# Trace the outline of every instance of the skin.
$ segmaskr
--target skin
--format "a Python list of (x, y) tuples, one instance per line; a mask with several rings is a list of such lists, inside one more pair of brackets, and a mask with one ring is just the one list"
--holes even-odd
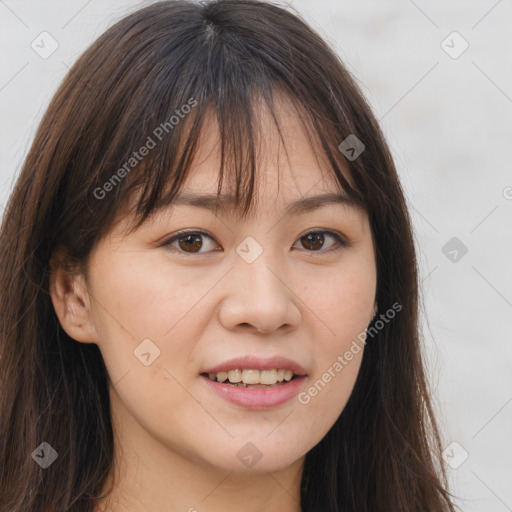
[[(295, 397), (277, 408), (253, 412), (226, 401), (210, 391), (199, 375), (202, 370), (236, 356), (252, 354), (264, 357), (283, 355), (300, 363), (308, 373), (303, 391), (317, 381), (366, 329), (375, 312), (376, 262), (370, 225), (365, 211), (331, 203), (304, 214), (284, 215), (285, 205), (300, 198), (339, 190), (323, 155), (315, 154), (291, 105), (283, 99), (279, 104), (281, 125), (289, 157), (288, 161), (274, 125), (265, 111), (261, 111), (264, 139), (258, 170), (258, 206), (254, 214), (246, 219), (190, 206), (177, 206), (159, 213), (134, 233), (124, 236), (130, 218), (123, 219), (93, 249), (86, 275), (69, 276), (55, 257), (52, 261), (51, 298), (64, 330), (78, 342), (98, 344), (111, 380), (110, 391), (115, 440), (115, 486), (112, 495), (95, 509), (119, 512), (166, 511), (231, 512), (242, 508), (247, 512), (266, 510), (299, 511), (299, 489), (305, 454), (319, 442), (341, 414), (352, 391), (360, 367), (363, 349), (305, 406)], [(187, 192), (215, 193), (220, 159), (216, 126), (210, 121), (203, 130), (198, 153), (185, 186)], [(175, 241), (173, 249), (159, 244), (177, 231), (190, 228), (207, 231), (214, 238), (202, 237), (201, 253), (187, 251)], [(161, 354), (147, 367), (134, 356), (133, 350), (147, 337), (159, 348)], [(249, 235), (263, 247), (263, 254), (249, 264), (234, 250)], [(316, 244), (304, 238), (308, 231), (334, 230), (353, 243), (334, 252), (339, 243), (329, 235)], [(248, 442), (254, 443), (263, 456), (251, 469), (244, 466), (236, 454)], [(104, 489), (112, 482), (112, 473)]]

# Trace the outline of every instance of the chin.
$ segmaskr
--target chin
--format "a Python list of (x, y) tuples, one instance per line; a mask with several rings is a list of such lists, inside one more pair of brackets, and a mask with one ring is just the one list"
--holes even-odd
[(308, 451), (309, 447), (305, 447), (301, 450), (297, 444), (290, 443), (290, 439), (287, 439), (282, 445), (278, 440), (273, 442), (264, 439), (265, 433), (260, 440), (242, 441), (239, 439), (233, 439), (230, 447), (220, 450), (219, 453), (209, 453), (207, 462), (219, 469), (240, 474), (249, 474), (272, 472), (283, 470), (293, 464), (299, 459)]

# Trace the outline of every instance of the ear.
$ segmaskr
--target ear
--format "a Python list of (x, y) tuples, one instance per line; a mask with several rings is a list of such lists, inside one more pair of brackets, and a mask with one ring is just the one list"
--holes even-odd
[(84, 275), (68, 263), (64, 250), (58, 248), (53, 254), (50, 260), (50, 266), (49, 289), (53, 305), (62, 327), (69, 336), (77, 341), (85, 343), (96, 343), (99, 339), (92, 319), (89, 293)]

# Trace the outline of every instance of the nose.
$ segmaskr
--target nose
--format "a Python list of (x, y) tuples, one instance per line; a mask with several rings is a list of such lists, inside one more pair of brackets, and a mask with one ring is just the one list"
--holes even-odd
[(301, 320), (301, 313), (297, 305), (299, 300), (293, 291), (294, 287), (293, 278), (281, 271), (265, 256), (265, 251), (255, 262), (248, 263), (241, 259), (235, 263), (235, 268), (230, 274), (230, 281), (229, 292), (222, 301), (219, 311), (219, 321), (226, 330), (252, 329), (260, 333), (270, 333), (278, 330), (287, 332), (297, 328)]

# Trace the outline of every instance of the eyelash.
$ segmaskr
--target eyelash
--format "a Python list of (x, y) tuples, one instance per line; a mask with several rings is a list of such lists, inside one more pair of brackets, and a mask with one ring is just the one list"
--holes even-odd
[[(207, 237), (213, 240), (215, 239), (207, 232), (200, 230), (183, 230), (173, 235), (162, 242), (161, 247), (165, 247), (173, 252), (177, 252), (187, 256), (192, 256), (200, 254), (207, 254), (207, 252), (187, 252), (172, 246), (172, 244), (181, 238), (187, 235), (199, 235)], [(336, 232), (330, 230), (319, 229), (315, 230), (310, 230), (298, 238), (298, 240), (305, 237), (310, 234), (319, 234), (328, 235), (334, 238), (339, 246), (333, 249), (321, 250), (313, 250), (303, 249), (307, 252), (314, 254), (315, 253), (337, 252), (343, 249), (350, 247), (352, 243), (344, 238)]]

